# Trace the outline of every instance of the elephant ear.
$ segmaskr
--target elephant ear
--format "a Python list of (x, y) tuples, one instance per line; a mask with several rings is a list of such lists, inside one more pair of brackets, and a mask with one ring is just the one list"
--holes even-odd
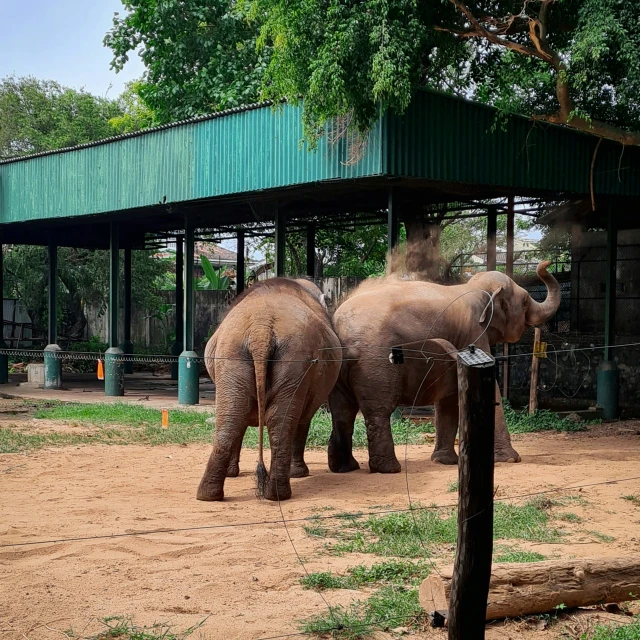
[(483, 311), (479, 320), (479, 324), (485, 322), (488, 310), (493, 308), (494, 303), (495, 305), (495, 300), (498, 295), (502, 292), (503, 288), (502, 286), (499, 286), (493, 293), (490, 300), (486, 305)]

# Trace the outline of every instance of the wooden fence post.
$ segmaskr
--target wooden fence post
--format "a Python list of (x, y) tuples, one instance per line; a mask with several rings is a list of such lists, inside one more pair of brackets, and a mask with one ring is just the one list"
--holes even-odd
[(483, 640), (485, 636), (485, 626), (492, 558), (493, 536), (493, 506), (495, 399), (495, 363), (492, 357), (477, 349), (458, 353), (459, 425), (459, 477), (458, 538), (448, 615), (448, 640)]
[(540, 359), (538, 354), (540, 350), (541, 336), (541, 329), (536, 326), (534, 333), (534, 344), (531, 369), (530, 389), (529, 414), (532, 415), (538, 410), (538, 387), (539, 375)]

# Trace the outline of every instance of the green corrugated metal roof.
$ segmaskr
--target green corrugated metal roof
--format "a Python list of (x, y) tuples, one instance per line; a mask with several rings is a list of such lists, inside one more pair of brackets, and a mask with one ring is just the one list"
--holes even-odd
[[(333, 145), (321, 138), (317, 151), (308, 152), (302, 142), (301, 107), (285, 105), (274, 111), (267, 103), (80, 147), (0, 163), (0, 224), (98, 214), (151, 206), (163, 201), (174, 203), (335, 180), (390, 176), (494, 186), (503, 188), (584, 194), (589, 193), (590, 167), (597, 138), (565, 128), (530, 122), (527, 118), (514, 117), (501, 124), (494, 109), (432, 92), (419, 92), (403, 117), (387, 113), (374, 128), (358, 163), (349, 163), (349, 142), (343, 138)], [(640, 152), (604, 142), (599, 149), (594, 172), (595, 194), (640, 196)]]

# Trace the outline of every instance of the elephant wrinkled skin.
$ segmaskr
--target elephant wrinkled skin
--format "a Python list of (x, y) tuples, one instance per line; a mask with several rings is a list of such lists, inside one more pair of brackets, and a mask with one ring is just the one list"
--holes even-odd
[[(456, 351), (473, 344), (489, 354), (490, 346), (498, 342), (517, 342), (527, 327), (544, 323), (556, 313), (560, 302), (559, 283), (547, 272), (548, 262), (542, 262), (536, 272), (547, 286), (547, 299), (541, 303), (534, 301), (524, 289), (503, 273), (487, 272), (476, 274), (466, 284), (449, 286), (394, 276), (364, 282), (337, 310), (334, 317), (334, 327), (343, 346), (343, 361), (338, 381), (329, 398), (333, 424), (328, 454), (331, 472), (347, 472), (360, 467), (352, 454), (353, 425), (358, 410), (362, 410), (367, 430), (370, 472), (398, 473), (401, 467), (395, 455), (389, 418), (397, 406), (436, 405), (436, 447), (431, 459), (446, 464), (454, 464), (458, 461), (454, 446), (458, 422), (458, 412)], [(511, 444), (504, 417), (499, 388), (496, 382), (495, 461), (500, 462), (520, 462), (520, 457)], [(404, 353), (404, 365), (385, 362), (393, 346), (401, 346)]]
[(205, 352), (207, 370), (216, 385), (216, 425), (213, 449), (197, 493), (198, 500), (223, 500), (225, 477), (239, 475), (239, 457), (243, 438), (248, 425), (259, 425), (259, 481), (264, 466), (262, 460), (262, 429), (267, 426), (271, 449), (270, 469), (264, 488), (265, 497), (272, 500), (287, 499), (291, 496), (290, 477), (303, 477), (309, 474), (304, 459), (304, 450), (312, 417), (327, 397), (337, 378), (341, 362), (341, 349), (320, 290), (310, 281), (276, 278), (255, 285), (240, 296), (208, 343)]

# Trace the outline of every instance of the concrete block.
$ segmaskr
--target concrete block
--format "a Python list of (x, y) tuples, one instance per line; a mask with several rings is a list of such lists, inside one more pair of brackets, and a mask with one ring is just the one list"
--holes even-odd
[(35, 385), (44, 385), (44, 363), (32, 363), (27, 366), (27, 381)]

